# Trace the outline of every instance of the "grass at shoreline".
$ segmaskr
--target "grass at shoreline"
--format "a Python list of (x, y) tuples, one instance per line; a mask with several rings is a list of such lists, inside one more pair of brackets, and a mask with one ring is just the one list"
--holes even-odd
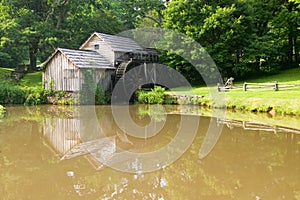
[[(283, 115), (287, 114), (290, 115), (300, 115), (300, 87), (294, 87), (290, 90), (281, 90), (277, 91), (271, 90), (256, 90), (250, 91), (236, 90), (232, 90), (226, 93), (227, 107), (228, 105), (230, 109), (234, 107), (239, 110), (266, 112), (272, 110), (272, 112)], [(266, 83), (274, 83), (276, 80), (279, 84), (300, 84), (300, 68), (296, 68), (283, 71), (280, 74), (256, 78), (258, 79), (247, 80), (247, 82)], [(241, 87), (242, 83), (236, 83), (236, 87)]]
[[(270, 112), (274, 114), (285, 115), (296, 115), (300, 116), (300, 87), (296, 87), (291, 90), (281, 90), (277, 91), (260, 89), (251, 91), (243, 91), (242, 88), (243, 82), (238, 82), (233, 84), (239, 89), (235, 89), (228, 91), (230, 92), (225, 92), (226, 102), (226, 108), (233, 110), (245, 111), (258, 112)], [(246, 82), (265, 83), (273, 83), (277, 80), (279, 84), (300, 84), (300, 68), (296, 68), (283, 71), (280, 74), (263, 77), (260, 77), (256, 79), (246, 80)], [(193, 87), (193, 92), (197, 95), (201, 95), (205, 97), (199, 100), (201, 105), (212, 107), (212, 102), (209, 91), (208, 87)], [(178, 94), (184, 94), (188, 92), (184, 88), (180, 88), (169, 93)], [(218, 87), (213, 87), (212, 90), (216, 91)]]
[[(278, 115), (295, 115), (300, 116), (300, 87), (296, 87), (291, 90), (278, 90), (280, 91), (267, 90), (243, 91), (242, 86), (244, 82), (234, 82), (233, 85), (240, 89), (234, 89), (228, 92), (222, 93), (226, 98), (226, 106), (231, 110), (258, 112), (267, 112), (272, 111), (272, 114), (276, 113)], [(273, 83), (277, 80), (279, 84), (300, 84), (300, 68), (295, 68), (280, 72), (279, 74), (261, 77), (254, 79), (245, 80), (245, 82), (266, 83)], [(34, 90), (38, 89), (42, 89), (42, 76), (40, 71), (26, 74), (24, 78), (19, 83), (20, 88), (33, 88)], [(193, 87), (193, 93), (198, 95), (205, 96), (199, 100), (200, 105), (211, 107), (213, 107), (210, 93), (208, 87)], [(178, 88), (175, 90), (169, 91), (165, 93), (186, 94), (192, 92), (188, 89), (184, 88)], [(1, 79), (6, 74), (10, 74), (13, 69), (7, 68), (0, 68), (0, 75)], [(217, 87), (213, 87), (212, 90), (217, 91)]]
[(11, 77), (11, 73), (15, 70), (10, 68), (0, 68), (0, 104), (6, 105), (7, 104), (15, 104), (36, 105), (46, 103), (46, 90), (43, 89), (42, 84), (42, 72), (27, 73), (24, 78), (19, 81), (15, 80)]

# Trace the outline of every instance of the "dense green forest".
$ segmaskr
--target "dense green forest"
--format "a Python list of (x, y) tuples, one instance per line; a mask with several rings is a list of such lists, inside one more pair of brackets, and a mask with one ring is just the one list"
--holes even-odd
[[(142, 27), (153, 27), (166, 28), (178, 31), (192, 37), (203, 46), (215, 61), (223, 76), (243, 77), (259, 73), (272, 72), (299, 65), (300, 58), (299, 54), (300, 44), (300, 0), (219, 0), (213, 1), (201, 0), (84, 0), (0, 0), (0, 67), (15, 67), (24, 65), (29, 63), (29, 69), (34, 70), (38, 60), (42, 62), (58, 47), (71, 48), (77, 49), (89, 36), (93, 31), (115, 34), (125, 30)], [(194, 69), (177, 56), (168, 52), (164, 52), (162, 60), (170, 66), (189, 76), (190, 81), (197, 80), (190, 71)]]

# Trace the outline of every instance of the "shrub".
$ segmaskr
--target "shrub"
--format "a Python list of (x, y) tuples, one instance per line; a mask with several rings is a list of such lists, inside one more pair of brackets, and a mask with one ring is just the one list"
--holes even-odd
[(50, 91), (35, 87), (22, 87), (13, 83), (14, 82), (4, 80), (0, 80), (0, 104), (15, 104), (36, 105), (43, 104), (47, 103), (47, 95), (48, 95)]
[(155, 86), (154, 89), (151, 90), (148, 95), (149, 95), (148, 98), (148, 103), (153, 104), (162, 104), (164, 101), (164, 96), (165, 88), (163, 88), (159, 86)]
[(26, 99), (24, 103), (26, 105), (37, 105), (41, 104), (40, 95), (38, 94), (29, 94)]
[(108, 96), (110, 95), (106, 95), (101, 86), (101, 85), (98, 84), (96, 88), (95, 99), (95, 104), (101, 105), (108, 104), (110, 100)]
[(27, 105), (37, 105), (44, 104), (48, 103), (47, 97), (49, 93), (49, 91), (41, 88), (25, 88), (24, 91), (26, 93), (25, 98), (24, 104)]
[(176, 96), (169, 95), (165, 95), (164, 103), (167, 104), (171, 105), (174, 104), (178, 104), (177, 101), (177, 100)]
[(139, 90), (139, 92), (138, 90), (136, 94), (138, 102), (138, 103), (145, 104), (149, 103), (148, 102), (148, 97), (147, 92), (143, 90)]
[(148, 92), (141, 90), (137, 92), (137, 98), (139, 103), (141, 103), (146, 104), (144, 103), (151, 104), (162, 104), (164, 101), (165, 93), (164, 95), (165, 90), (166, 89), (159, 86), (156, 86)]
[(23, 104), (25, 100), (25, 93), (21, 88), (6, 81), (0, 81), (0, 103), (3, 104)]

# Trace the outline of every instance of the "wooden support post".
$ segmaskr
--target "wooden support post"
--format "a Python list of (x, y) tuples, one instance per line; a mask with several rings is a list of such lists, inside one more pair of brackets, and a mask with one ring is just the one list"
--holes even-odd
[(274, 90), (277, 91), (279, 90), (278, 83), (276, 80), (275, 83)]
[(247, 91), (247, 83), (245, 81), (243, 85), (243, 90), (246, 91)]
[(217, 86), (218, 92), (221, 92), (220, 85), (220, 83), (217, 83)]

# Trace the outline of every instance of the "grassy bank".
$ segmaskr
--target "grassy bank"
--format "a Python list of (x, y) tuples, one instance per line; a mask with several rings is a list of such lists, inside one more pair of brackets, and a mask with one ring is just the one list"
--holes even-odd
[[(234, 82), (235, 89), (233, 89), (225, 93), (226, 101), (226, 106), (231, 110), (235, 110), (255, 112), (270, 112), (271, 114), (284, 115), (300, 115), (300, 87), (295, 87), (290, 90), (282, 90), (276, 91), (269, 89), (262, 89), (243, 91), (243, 82)], [(41, 72), (28, 73), (19, 83), (14, 83), (10, 81), (6, 81), (2, 78), (6, 74), (10, 74), (13, 69), (0, 68), (0, 104), (14, 104), (18, 103), (33, 104), (39, 104), (47, 102), (46, 96), (50, 94), (42, 88), (42, 77)], [(300, 84), (300, 68), (296, 68), (283, 71), (278, 74), (245, 80), (245, 82), (258, 83), (273, 83), (277, 80), (279, 84)], [(193, 87), (193, 93), (200, 96), (204, 97), (197, 100), (201, 106), (212, 107), (212, 101), (208, 88), (204, 86), (202, 87)], [(153, 91), (147, 95), (141, 92), (140, 101), (143, 103), (155, 103), (156, 101), (161, 103), (161, 91)], [(191, 92), (184, 88), (179, 88), (175, 90), (166, 92), (166, 94), (187, 94)], [(174, 103), (173, 99), (169, 101), (164, 103)], [(217, 91), (217, 87), (213, 87), (212, 90)], [(57, 97), (63, 96), (62, 94)], [(193, 98), (193, 103), (195, 103)]]
[[(0, 104), (22, 104), (29, 105), (52, 104), (66, 105), (77, 104), (88, 104), (87, 100), (91, 100), (90, 97), (92, 95), (78, 95), (63, 91), (47, 90), (43, 88), (42, 83), (42, 72), (35, 72), (27, 73), (21, 80), (17, 81), (9, 77), (13, 70), (13, 69), (4, 68), (0, 68)], [(95, 95), (95, 100), (96, 104), (105, 104), (110, 100), (100, 87), (96, 87)], [(89, 85), (85, 87), (90, 88)]]
[(47, 99), (46, 97), (47, 93), (42, 87), (42, 72), (29, 73), (22, 79), (19, 81), (13, 80), (15, 79), (10, 78), (11, 72), (12, 74), (13, 69), (7, 68), (0, 68), (0, 104), (17, 104), (36, 105), (46, 103)]
[[(282, 90), (276, 91), (269, 89), (258, 89), (246, 91), (243, 91), (243, 82), (238, 82), (233, 84), (236, 88), (229, 91), (225, 93), (226, 99), (226, 105), (228, 109), (244, 111), (259, 112), (271, 112), (272, 114), (287, 115), (300, 115), (300, 87), (294, 87), (290, 90)], [(293, 69), (282, 71), (280, 74), (253, 79), (245, 80), (245, 82), (258, 83), (273, 83), (277, 80), (279, 84), (300, 84), (300, 68), (295, 68), (297, 69)], [(212, 101), (210, 97), (209, 91), (207, 87), (193, 87), (193, 92), (198, 95), (202, 95), (205, 97), (199, 100), (200, 104), (211, 107), (212, 105)], [(178, 89), (171, 93), (179, 94), (183, 94), (187, 92), (183, 89)], [(213, 90), (217, 90), (216, 86)]]

